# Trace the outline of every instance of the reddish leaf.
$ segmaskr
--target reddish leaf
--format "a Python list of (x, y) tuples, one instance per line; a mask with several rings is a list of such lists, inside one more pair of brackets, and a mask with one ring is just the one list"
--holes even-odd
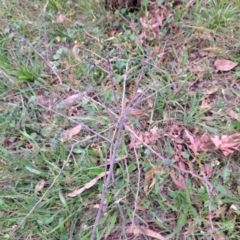
[(216, 148), (217, 149), (222, 151), (225, 156), (227, 156), (232, 153), (239, 148), (240, 144), (240, 138), (239, 140), (240, 133), (236, 133), (238, 134), (229, 135), (231, 136), (224, 135), (220, 137), (219, 136), (215, 136), (211, 137), (211, 139), (214, 144)]
[(173, 173), (172, 171), (170, 175), (172, 179), (176, 186), (180, 189), (184, 189), (185, 187), (185, 181), (184, 177), (180, 174), (177, 180), (175, 177), (174, 171)]
[(41, 179), (36, 185), (35, 187), (35, 191), (39, 191), (43, 188), (45, 184), (45, 180)]

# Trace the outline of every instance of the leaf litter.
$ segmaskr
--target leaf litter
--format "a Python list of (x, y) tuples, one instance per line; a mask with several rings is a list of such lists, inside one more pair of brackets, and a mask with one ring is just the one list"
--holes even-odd
[(219, 59), (215, 61), (214, 64), (215, 67), (217, 71), (225, 71), (223, 72), (229, 71), (233, 69), (239, 64), (238, 62), (234, 62), (229, 60), (223, 59)]

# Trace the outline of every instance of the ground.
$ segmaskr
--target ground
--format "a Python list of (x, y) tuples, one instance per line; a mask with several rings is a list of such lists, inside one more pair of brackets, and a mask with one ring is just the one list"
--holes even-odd
[(205, 239), (240, 239), (240, 164), (239, 160), (240, 132), (240, 2), (223, 0), (183, 1), (150, 1), (144, 0), (136, 7), (107, 6), (104, 1), (91, 0), (65, 1), (61, 0), (35, 1), (1, 0), (0, 5), (0, 101), (1, 144), (0, 149), (0, 239), (92, 239), (177, 239), (182, 240)]

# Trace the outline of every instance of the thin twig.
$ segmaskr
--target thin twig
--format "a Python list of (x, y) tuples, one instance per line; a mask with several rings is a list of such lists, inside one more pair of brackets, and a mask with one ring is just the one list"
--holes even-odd
[(138, 200), (140, 187), (141, 175), (140, 162), (139, 164), (138, 154), (135, 146), (134, 145), (134, 150), (135, 158), (137, 163), (138, 173), (137, 189), (135, 200), (133, 215), (132, 224), (134, 228), (134, 222), (135, 214), (137, 209), (136, 205), (138, 204)]
[(118, 126), (115, 130), (113, 135), (111, 147), (110, 152), (110, 160), (109, 175), (108, 175), (104, 184), (104, 186), (100, 203), (97, 215), (96, 216), (93, 227), (93, 230), (91, 235), (90, 240), (95, 240), (95, 236), (98, 223), (100, 219), (103, 208), (106, 195), (109, 184), (112, 177), (114, 167), (114, 163), (118, 147), (120, 139), (120, 137), (123, 127), (125, 118), (125, 114), (124, 116), (120, 118), (118, 122)]
[(6, 73), (1, 69), (0, 70), (3, 74), (4, 76), (8, 78), (11, 82), (12, 83), (14, 83), (14, 79), (12, 78)]

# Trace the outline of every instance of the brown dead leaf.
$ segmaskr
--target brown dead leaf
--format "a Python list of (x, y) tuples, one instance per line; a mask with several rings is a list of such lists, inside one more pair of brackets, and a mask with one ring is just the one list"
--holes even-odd
[(206, 133), (205, 133), (200, 137), (193, 136), (186, 128), (185, 131), (186, 136), (190, 141), (190, 145), (187, 146), (193, 151), (195, 155), (199, 155), (199, 152), (206, 151), (210, 150), (211, 149), (210, 138), (208, 134)]
[(227, 240), (227, 238), (224, 233), (220, 232), (215, 232), (213, 235), (213, 240)]
[(129, 145), (129, 148), (133, 148), (133, 147), (143, 143), (147, 144), (155, 142), (159, 137), (157, 132), (158, 130), (158, 129), (155, 125), (151, 130), (150, 128), (150, 132), (147, 132), (137, 131), (136, 134), (138, 136), (138, 140), (135, 136), (132, 136), (131, 141)]
[(216, 86), (209, 88), (205, 93), (205, 94), (210, 95), (218, 91), (218, 86)]
[(70, 96), (66, 98), (63, 102), (64, 104), (71, 105), (75, 103), (77, 101), (81, 101), (84, 97), (84, 96), (86, 93), (86, 91), (82, 92), (81, 92)]
[(140, 203), (139, 202), (135, 202), (135, 209), (139, 210), (144, 211), (144, 209)]
[(151, 188), (154, 186), (155, 182), (154, 178), (154, 174), (160, 170), (160, 166), (154, 166), (150, 168), (145, 174), (145, 180), (147, 183), (145, 187), (144, 186), (144, 191), (146, 192)]
[(68, 194), (67, 193), (67, 197), (74, 197), (80, 194), (86, 190), (90, 188), (96, 184), (98, 180), (105, 176), (109, 174), (109, 171), (105, 172), (103, 172), (96, 177), (92, 180), (91, 181), (84, 185), (85, 186)]
[(45, 184), (45, 180), (42, 179), (36, 184), (35, 189), (36, 192), (41, 190), (44, 186)]
[(209, 109), (211, 107), (209, 103), (210, 102), (209, 98), (204, 98), (206, 99), (203, 99), (199, 108), (203, 110), (205, 109)]
[(151, 135), (149, 137), (149, 142), (155, 142), (158, 138), (158, 132), (157, 134), (158, 129), (155, 125), (150, 131)]
[(65, 16), (61, 13), (60, 12), (55, 22), (56, 23), (63, 23), (65, 19)]
[(228, 156), (230, 154), (234, 152), (234, 150), (238, 150), (240, 146), (240, 133), (236, 133), (229, 136), (225, 135), (221, 136), (215, 136), (211, 137), (211, 139), (216, 148), (217, 149), (222, 151), (224, 155), (224, 156)]
[(175, 176), (174, 172), (170, 172), (172, 173), (170, 175), (172, 179), (176, 186), (180, 189), (184, 189), (185, 187), (185, 180), (184, 178), (180, 173), (178, 179), (175, 178)]
[(94, 204), (92, 208), (99, 209), (100, 205), (101, 204), (95, 204), (95, 206)]
[(71, 179), (70, 175), (66, 175), (65, 178), (65, 182), (67, 185), (71, 184)]
[(129, 113), (134, 116), (140, 116), (144, 115), (145, 112), (146, 114), (146, 110), (136, 109), (132, 109)]
[(194, 153), (195, 154), (197, 155), (199, 150), (199, 145), (200, 145), (199, 141), (198, 141), (192, 136), (188, 130), (185, 130), (186, 137), (189, 139), (191, 144), (190, 147)]
[(151, 99), (147, 99), (148, 107), (151, 108), (153, 107), (153, 103)]
[(76, 126), (70, 130), (68, 135), (68, 139), (72, 139), (72, 137), (76, 135), (81, 131), (82, 125), (80, 124)]
[(207, 176), (207, 178), (210, 178), (212, 176), (213, 168), (210, 164), (206, 163), (202, 163), (204, 164), (199, 164), (199, 166), (201, 170), (200, 175)]
[(236, 67), (239, 63), (230, 61), (231, 60), (222, 59), (218, 59), (220, 60), (216, 60), (214, 63), (214, 67), (215, 65), (216, 70), (221, 71), (229, 71)]
[(163, 5), (159, 5), (155, 2), (150, 2), (150, 4), (148, 8), (148, 15), (146, 16), (144, 15), (139, 18), (140, 22), (142, 26), (142, 32), (139, 36), (140, 39), (143, 39), (148, 38), (152, 40), (161, 35), (162, 35), (160, 28), (162, 26), (164, 18), (168, 15), (168, 11), (166, 7)]
[(141, 228), (131, 226), (127, 228), (126, 231), (127, 234), (133, 234), (135, 235), (144, 234), (148, 236), (153, 238), (154, 239), (161, 240), (165, 240), (166, 238), (160, 234), (149, 229), (145, 227), (141, 227)]
[(235, 112), (232, 108), (228, 109), (227, 108), (227, 113), (230, 114), (228, 115), (234, 119), (237, 119), (235, 120), (240, 121), (240, 115)]
[(226, 208), (227, 207), (222, 207), (218, 206), (218, 209), (211, 213), (212, 215), (212, 219), (219, 218), (222, 212), (225, 212)]

